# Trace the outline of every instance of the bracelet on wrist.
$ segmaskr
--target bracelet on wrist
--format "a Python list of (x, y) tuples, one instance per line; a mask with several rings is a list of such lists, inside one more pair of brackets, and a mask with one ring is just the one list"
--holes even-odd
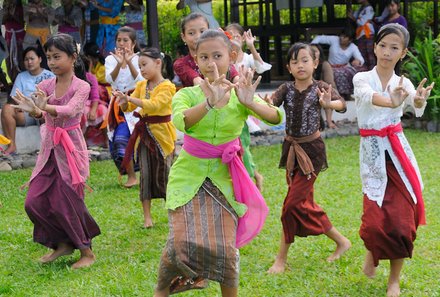
[(209, 103), (209, 99), (207, 98), (206, 98), (206, 103), (205, 107), (208, 111), (214, 108), (214, 106), (213, 106)]

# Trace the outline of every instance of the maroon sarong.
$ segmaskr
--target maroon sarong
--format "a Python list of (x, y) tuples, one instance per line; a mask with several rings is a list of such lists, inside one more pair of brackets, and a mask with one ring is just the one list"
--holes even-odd
[(382, 207), (379, 207), (375, 201), (369, 200), (366, 194), (364, 196), (362, 222), (359, 233), (367, 249), (372, 253), (374, 261), (374, 265), (378, 266), (380, 259), (399, 259), (408, 257), (412, 258), (413, 243), (416, 238), (416, 232), (419, 220), (418, 216), (417, 207), (396, 169), (391, 161), (386, 161), (386, 168), (388, 180)]
[(319, 205), (315, 203), (313, 198), (314, 194), (314, 183), (317, 177), (314, 175), (307, 176), (303, 175), (296, 168), (290, 178), (290, 182), (287, 195), (284, 201), (281, 218), (285, 240), (286, 243), (293, 243), (295, 235), (297, 236), (304, 237), (311, 235), (318, 235), (326, 233), (332, 228), (332, 224), (326, 214)]
[(84, 184), (79, 184), (80, 189), (76, 192), (63, 180), (58, 170), (53, 152), (52, 152), (46, 164), (39, 174), (30, 182), (29, 189), (25, 203), (25, 209), (30, 219), (34, 225), (34, 241), (53, 249), (56, 249), (60, 242), (71, 244), (74, 248), (81, 249), (91, 247), (91, 239), (100, 234), (100, 229), (88, 211), (84, 202)]

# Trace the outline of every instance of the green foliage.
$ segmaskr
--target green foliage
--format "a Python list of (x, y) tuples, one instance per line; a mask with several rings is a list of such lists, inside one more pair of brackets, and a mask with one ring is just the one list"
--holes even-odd
[(409, 79), (415, 83), (417, 83), (426, 78), (429, 83), (435, 82), (435, 85), (428, 100), (427, 110), (425, 114), (427, 115), (428, 119), (439, 120), (440, 118), (440, 75), (439, 77), (440, 69), (440, 37), (433, 39), (432, 32), (429, 28), (427, 36), (421, 38), (419, 37), (415, 39), (414, 44), (408, 53), (409, 59), (406, 60), (402, 66), (402, 71)]
[[(93, 249), (98, 259), (92, 267), (76, 271), (69, 268), (78, 259), (79, 253), (61, 258), (49, 265), (39, 265), (36, 260), (48, 250), (32, 241), (32, 224), (24, 210), (25, 193), (17, 190), (31, 175), (31, 170), (19, 170), (7, 173), (0, 172), (0, 291), (0, 296), (45, 296), (49, 297), (80, 296), (151, 296), (156, 283), (159, 260), (168, 235), (167, 214), (162, 200), (152, 200), (152, 214), (155, 225), (152, 229), (143, 229), (141, 205), (139, 201), (139, 188), (125, 189), (117, 184), (117, 171), (112, 161), (91, 162), (91, 177), (88, 183), (95, 191), (86, 195), (86, 203), (90, 212), (101, 227), (102, 234), (93, 240)], [(289, 252), (287, 273), (275, 276), (265, 273), (273, 262), (277, 253), (281, 231), (280, 212), (287, 189), (284, 170), (277, 169), (281, 147), (277, 146), (251, 148), (259, 170), (264, 176), (264, 196), (268, 204), (270, 212), (261, 234), (250, 244), (240, 250), (240, 273), (239, 296), (266, 297), (288, 297), (343, 296), (356, 297), (385, 296), (389, 266), (388, 261), (381, 261), (375, 280), (365, 278), (361, 270), (365, 249), (358, 234), (362, 209), (362, 195), (359, 175), (358, 150), (359, 136), (326, 140), (329, 168), (320, 174), (315, 184), (315, 200), (326, 211), (335, 227), (352, 241), (353, 247), (336, 263), (327, 263), (326, 258), (336, 247), (326, 236), (297, 237)], [(424, 194), (428, 225), (418, 228), (413, 258), (405, 260), (401, 282), (402, 296), (421, 297), (440, 297), (438, 278), (440, 271), (438, 260), (440, 224), (438, 162), (432, 162), (440, 145), (440, 134), (417, 131), (405, 131), (417, 158), (425, 184)], [(221, 296), (218, 284), (212, 283), (208, 289), (183, 293), (177, 296), (199, 296), (210, 297)]]

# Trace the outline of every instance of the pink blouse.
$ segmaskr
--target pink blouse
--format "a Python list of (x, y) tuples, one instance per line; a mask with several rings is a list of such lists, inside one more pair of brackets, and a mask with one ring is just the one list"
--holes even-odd
[[(79, 126), (84, 109), (85, 103), (89, 96), (90, 90), (90, 85), (86, 82), (74, 76), (73, 76), (71, 85), (63, 96), (59, 97), (55, 97), (56, 78), (48, 79), (37, 85), (48, 96), (52, 95), (47, 104), (55, 105), (57, 114), (55, 117), (46, 112), (42, 112), (46, 123), (40, 127), (41, 141), (41, 146), (37, 161), (31, 177), (31, 180), (40, 173), (48, 160), (52, 150), (56, 160), (57, 166), (63, 180), (76, 191), (72, 183), (72, 177), (68, 163), (65, 150), (62, 144), (54, 145), (54, 128), (61, 128), (66, 129), (74, 147), (72, 154), (81, 178), (81, 184), (84, 184), (89, 174), (89, 158), (86, 144), (81, 130)], [(78, 127), (73, 129), (70, 128), (76, 126)]]

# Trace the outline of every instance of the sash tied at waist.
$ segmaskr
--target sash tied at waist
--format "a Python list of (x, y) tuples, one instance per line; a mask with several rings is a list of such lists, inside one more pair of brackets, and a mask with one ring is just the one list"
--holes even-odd
[(290, 143), (290, 145), (287, 160), (286, 168), (290, 174), (295, 167), (295, 163), (297, 159), (300, 168), (304, 175), (309, 176), (314, 173), (315, 170), (312, 162), (310, 158), (307, 154), (299, 144), (302, 143), (310, 142), (320, 137), (320, 133), (319, 130), (314, 133), (310, 135), (303, 137), (293, 137), (289, 135), (285, 136), (285, 140)]
[(67, 131), (81, 128), (79, 123), (69, 127), (56, 127), (50, 126), (46, 124), (47, 129), (53, 132), (53, 141), (55, 146), (61, 143), (64, 149), (66, 156), (69, 168), (72, 178), (72, 184), (77, 185), (86, 182), (83, 181), (76, 162), (73, 156), (75, 153), (75, 147)]
[(398, 133), (403, 131), (401, 123), (394, 125), (390, 125), (380, 130), (368, 129), (360, 129), (360, 136), (363, 137), (375, 136), (382, 137), (388, 137), (393, 151), (400, 163), (404, 172), (410, 183), (412, 187), (417, 200), (418, 215), (419, 219), (419, 224), (424, 225), (426, 224), (424, 201), (423, 201), (421, 185), (420, 181), (418, 177), (415, 169), (410, 160), (405, 152), (397, 134)]
[(155, 151), (155, 145), (154, 141), (151, 137), (147, 131), (146, 124), (165, 123), (171, 121), (171, 115), (159, 116), (142, 116), (137, 112), (133, 112), (134, 116), (140, 119), (135, 125), (133, 132), (130, 137), (126, 148), (123, 160), (120, 167), (120, 173), (122, 174), (131, 160), (134, 150), (135, 145), (138, 137), (145, 138), (144, 142), (150, 151)]
[(236, 244), (237, 248), (244, 246), (257, 236), (263, 227), (266, 218), (268, 213), (268, 208), (263, 197), (254, 183), (248, 174), (238, 154), (241, 148), (238, 138), (229, 142), (217, 146), (197, 139), (185, 134), (183, 148), (187, 153), (195, 157), (204, 159), (221, 158), (222, 162), (227, 164), (232, 180), (234, 195), (237, 201), (247, 206), (247, 212), (241, 217), (238, 220), (236, 239)]

